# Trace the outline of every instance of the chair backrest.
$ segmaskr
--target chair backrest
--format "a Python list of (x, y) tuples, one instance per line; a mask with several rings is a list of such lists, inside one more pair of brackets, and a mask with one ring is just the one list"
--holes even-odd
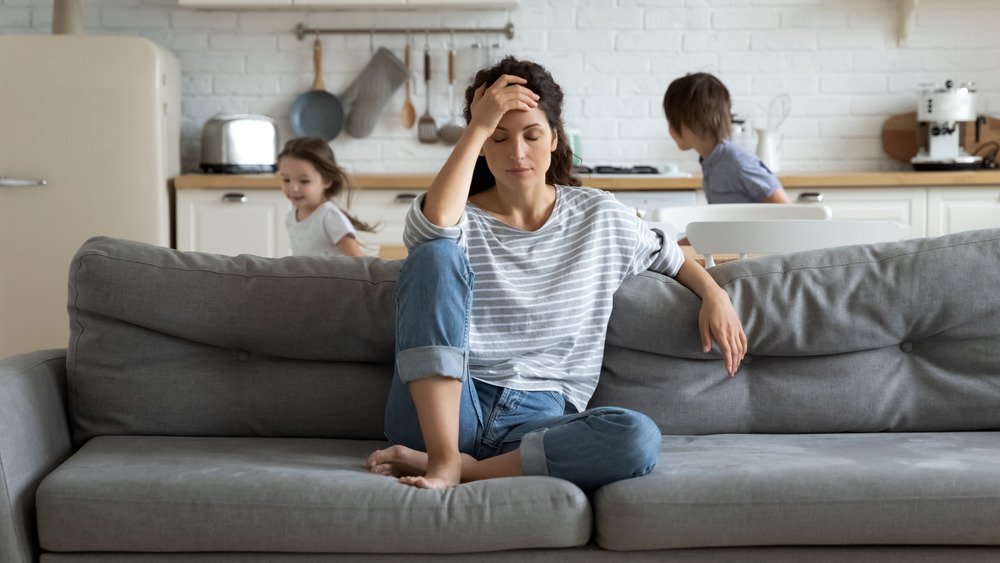
[(657, 208), (650, 211), (647, 217), (649, 222), (663, 222), (675, 225), (678, 229), (678, 237), (683, 236), (689, 223), (699, 221), (783, 220), (829, 220), (832, 216), (832, 210), (827, 206), (816, 204), (769, 204), (751, 203), (749, 204), (719, 204), (667, 207)]
[(748, 254), (769, 254), (795, 252), (830, 247), (893, 241), (903, 238), (903, 228), (895, 222), (830, 220), (823, 221), (805, 220), (757, 220), (753, 221), (710, 221), (690, 223), (687, 228), (687, 237), (694, 250), (706, 256), (706, 266), (714, 265), (713, 254), (734, 253), (744, 257)]
[(671, 223), (646, 221), (647, 225), (652, 229), (659, 229), (666, 237), (672, 237), (672, 240), (677, 240), (677, 234), (680, 232), (676, 226)]

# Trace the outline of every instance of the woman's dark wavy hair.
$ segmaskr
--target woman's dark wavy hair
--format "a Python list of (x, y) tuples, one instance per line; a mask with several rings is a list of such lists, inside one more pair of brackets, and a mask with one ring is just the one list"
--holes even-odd
[[(563, 91), (545, 68), (535, 62), (517, 59), (512, 56), (507, 56), (491, 67), (479, 71), (465, 93), (465, 101), (464, 116), (467, 124), (471, 121), (471, 105), (476, 88), (484, 84), (491, 85), (504, 74), (515, 75), (524, 78), (528, 83), (523, 85), (539, 96), (538, 108), (544, 112), (550, 127), (557, 140), (557, 147), (553, 152), (550, 167), (546, 172), (545, 183), (573, 186), (578, 186), (582, 184), (572, 173), (573, 156), (565, 131), (565, 127), (562, 119)], [(473, 175), (470, 195), (486, 190), (495, 185), (496, 181), (489, 169), (484, 157), (480, 156), (477, 161)]]
[[(328, 201), (346, 190), (347, 194), (346, 200), (349, 207), (353, 198), (354, 188), (347, 175), (337, 164), (333, 151), (327, 142), (322, 139), (311, 137), (301, 137), (287, 141), (282, 150), (277, 156), (276, 160), (280, 162), (282, 157), (289, 157), (310, 162), (316, 169), (325, 182), (330, 182), (330, 186), (324, 190), (324, 196)], [(359, 220), (352, 215), (341, 209), (351, 222), (355, 229), (366, 232), (373, 232), (379, 227), (370, 225)]]

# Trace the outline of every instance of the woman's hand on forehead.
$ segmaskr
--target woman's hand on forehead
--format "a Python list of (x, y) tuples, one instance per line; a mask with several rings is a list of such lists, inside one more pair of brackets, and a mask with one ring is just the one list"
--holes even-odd
[(538, 106), (539, 96), (525, 86), (528, 81), (519, 76), (506, 74), (499, 77), (492, 85), (483, 84), (475, 90), (470, 109), (472, 116), (470, 125), (477, 122), (492, 132), (496, 127), (503, 115), (509, 111), (525, 111)]

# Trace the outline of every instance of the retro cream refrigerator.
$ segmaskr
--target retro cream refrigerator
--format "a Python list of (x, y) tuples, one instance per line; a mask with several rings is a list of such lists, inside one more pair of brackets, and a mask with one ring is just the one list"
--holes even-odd
[(67, 285), (71, 257), (87, 238), (101, 234), (167, 246), (170, 242), (169, 180), (179, 172), (179, 67), (174, 55), (143, 38), (127, 37), (73, 36), (0, 36), (0, 159), (0, 357), (38, 349), (65, 347), (68, 340)]

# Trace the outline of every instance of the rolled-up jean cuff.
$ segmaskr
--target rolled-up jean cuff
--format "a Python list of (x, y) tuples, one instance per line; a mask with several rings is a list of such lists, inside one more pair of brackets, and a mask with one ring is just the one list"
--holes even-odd
[(401, 380), (407, 382), (435, 375), (449, 377), (460, 380), (464, 380), (466, 369), (466, 358), (465, 351), (461, 349), (447, 346), (427, 346), (402, 350), (397, 353), (396, 358), (397, 371)]
[(544, 435), (547, 429), (539, 429), (526, 434), (521, 438), (520, 447), (521, 468), (524, 475), (549, 476), (543, 442)]

